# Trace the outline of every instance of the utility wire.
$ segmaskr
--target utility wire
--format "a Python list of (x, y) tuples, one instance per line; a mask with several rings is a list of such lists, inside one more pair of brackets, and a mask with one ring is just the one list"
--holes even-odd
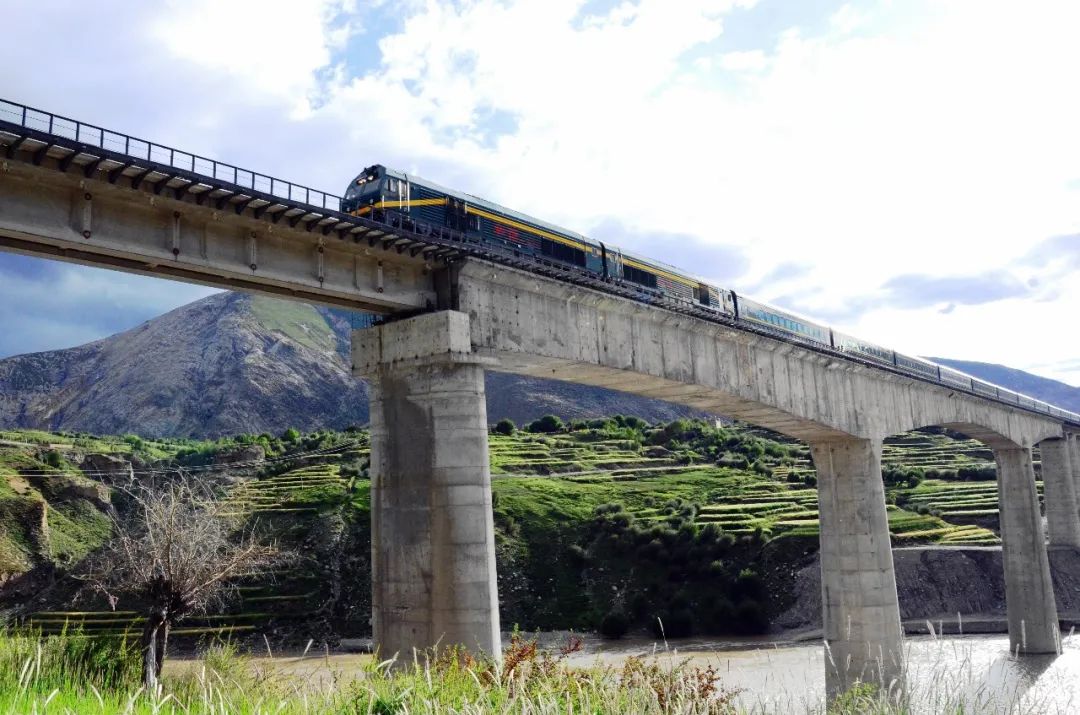
[[(196, 472), (261, 466), (333, 454), (357, 446), (368, 446), (360, 440), (354, 440), (323, 449), (289, 455), (285, 455), (268, 459), (189, 467), (177, 466), (167, 468), (132, 470), (132, 475), (154, 475), (171, 473), (177, 471)], [(20, 470), (12, 468), (20, 476), (38, 477), (62, 475), (79, 476), (114, 476), (116, 472), (101, 470), (80, 471), (76, 474), (59, 470), (52, 471), (40, 470)]]

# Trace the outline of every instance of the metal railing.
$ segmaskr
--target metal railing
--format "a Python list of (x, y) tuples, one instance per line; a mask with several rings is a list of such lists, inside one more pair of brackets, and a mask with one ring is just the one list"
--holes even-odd
[(0, 99), (0, 121), (23, 127), (30, 130), (70, 140), (88, 147), (95, 147), (123, 155), (137, 161), (142, 160), (182, 170), (290, 201), (305, 203), (326, 210), (339, 211), (342, 197), (190, 153), (19, 104)]

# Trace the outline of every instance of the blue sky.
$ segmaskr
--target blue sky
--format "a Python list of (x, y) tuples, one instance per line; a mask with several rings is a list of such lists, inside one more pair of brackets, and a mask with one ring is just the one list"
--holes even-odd
[[(1076, 3), (1034, 0), (1022, 6), (966, 0), (679, 0), (472, 0), (465, 2), (350, 0), (125, 3), (115, 0), (89, 4), (45, 0), (4, 9), (6, 25), (20, 29), (0, 46), (3, 65), (24, 70), (5, 74), (3, 97), (337, 193), (359, 168), (375, 162), (390, 164), (627, 247), (907, 352), (1004, 363), (1080, 385), (1080, 354), (1069, 329), (1080, 309), (1080, 93), (1075, 92), (1074, 28), (1080, 25)], [(123, 330), (210, 292), (200, 287), (0, 254), (0, 356), (70, 346)], [(63, 37), (101, 38), (90, 42), (42, 42)]]

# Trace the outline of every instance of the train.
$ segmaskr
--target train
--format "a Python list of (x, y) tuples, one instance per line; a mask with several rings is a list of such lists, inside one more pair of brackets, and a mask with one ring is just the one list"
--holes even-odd
[(341, 200), (341, 212), (380, 221), (407, 222), (448, 228), (464, 235), (467, 240), (490, 247), (496, 253), (527, 258), (588, 275), (637, 294), (644, 298), (665, 299), (781, 338), (807, 344), (953, 388), (1059, 418), (1080, 423), (1080, 415), (961, 372), (866, 341), (704, 281), (681, 270), (507, 208), (481, 198), (447, 188), (421, 178), (378, 164), (366, 168), (350, 182)]

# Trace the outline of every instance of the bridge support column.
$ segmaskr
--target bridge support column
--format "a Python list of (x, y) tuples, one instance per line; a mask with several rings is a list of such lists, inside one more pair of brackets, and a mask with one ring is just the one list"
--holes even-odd
[(859, 681), (875, 684), (884, 689), (903, 687), (903, 641), (881, 468), (882, 441), (853, 439), (812, 443), (811, 451), (818, 478), (824, 639), (828, 647), (825, 658), (827, 693), (831, 699)]
[(368, 376), (371, 424), (373, 636), (382, 656), (411, 660), (413, 649), (460, 645), (471, 651), (497, 656), (501, 653), (485, 396), (484, 365), (491, 362), (472, 354), (468, 315), (447, 310), (353, 332), (354, 372)]
[(1019, 654), (1054, 653), (1059, 649), (1058, 620), (1046, 546), (1043, 532), (1030, 448), (1000, 448), (994, 450), (998, 473), (999, 514), (1006, 588), (1006, 601), (1011, 652)]
[(1072, 434), (1068, 434), (1067, 439), (1071, 470), (1073, 478), (1074, 492), (1077, 501), (1078, 513), (1080, 515), (1080, 435)]
[(1077, 505), (1070, 446), (1066, 439), (1048, 439), (1040, 443), (1045, 508), (1049, 531), (1050, 543), (1051, 547), (1068, 547), (1080, 549), (1080, 515)]

